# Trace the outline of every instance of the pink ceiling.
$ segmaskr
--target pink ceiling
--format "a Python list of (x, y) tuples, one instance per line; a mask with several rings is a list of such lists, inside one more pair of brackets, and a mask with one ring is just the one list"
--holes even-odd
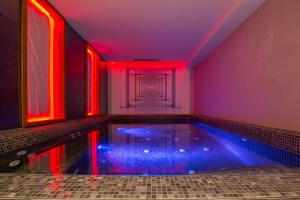
[[(262, 4), (264, 0), (50, 0), (50, 2), (68, 21), (75, 29), (101, 53), (105, 59), (112, 61), (131, 61), (135, 59), (157, 59), (161, 61), (186, 61), (190, 63), (198, 58), (204, 48), (212, 43), (218, 43), (214, 37), (216, 33), (225, 28), (227, 32), (231, 32), (256, 9)], [(231, 24), (229, 24), (232, 28), (228, 31), (226, 26), (227, 20), (231, 20)], [(232, 17), (240, 18), (244, 16), (243, 20), (232, 20)]]

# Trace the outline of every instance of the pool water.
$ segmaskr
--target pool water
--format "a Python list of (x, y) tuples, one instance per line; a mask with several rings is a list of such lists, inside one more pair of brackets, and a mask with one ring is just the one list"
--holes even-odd
[(200, 123), (194, 123), (192, 124), (108, 124), (92, 131), (87, 135), (75, 138), (74, 140), (36, 155), (32, 155), (19, 166), (8, 170), (12, 172), (32, 173), (71, 174), (108, 175), (170, 175), (191, 174), (212, 171), (228, 170), (232, 169), (248, 167), (271, 166), (283, 165), (289, 167), (300, 167), (300, 160), (299, 156), (247, 138), (219, 129)]

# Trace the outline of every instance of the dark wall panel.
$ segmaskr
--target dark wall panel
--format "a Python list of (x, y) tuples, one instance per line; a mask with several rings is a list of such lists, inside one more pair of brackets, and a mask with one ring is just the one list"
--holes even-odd
[(1, 93), (0, 102), (0, 130), (20, 127), (20, 117), (19, 94), (20, 94), (19, 87), (19, 81), (20, 73), (19, 75), (20, 63), (20, 0), (0, 0), (0, 70), (0, 89)]
[(85, 43), (82, 39), (70, 26), (66, 24), (65, 31), (65, 65), (66, 63), (65, 69), (66, 77), (65, 81), (66, 86), (65, 91), (66, 89), (66, 120), (70, 119), (85, 118), (85, 101), (86, 103), (85, 94)]
[(107, 66), (106, 64), (102, 64), (100, 68), (100, 111), (102, 115), (107, 115), (108, 113), (108, 73)]

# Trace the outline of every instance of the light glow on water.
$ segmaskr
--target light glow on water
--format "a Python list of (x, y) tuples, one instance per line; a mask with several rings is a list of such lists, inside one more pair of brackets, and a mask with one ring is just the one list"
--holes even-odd
[[(72, 174), (130, 175), (164, 175), (193, 174), (202, 172), (224, 170), (254, 166), (269, 166), (283, 164), (287, 166), (300, 166), (300, 161), (299, 157), (259, 142), (244, 138), (235, 134), (200, 123), (192, 124), (155, 124), (151, 125), (135, 124), (111, 124), (106, 134), (102, 131), (92, 142), (86, 142), (87, 145), (93, 145), (84, 147), (84, 136), (77, 138), (70, 143), (65, 144), (65, 152), (55, 162), (61, 169), (58, 173), (65, 172)], [(34, 166), (41, 166), (47, 159), (43, 157), (48, 155), (38, 154), (34, 159)], [(38, 168), (28, 166), (32, 168), (26, 170), (34, 173), (39, 173)], [(75, 163), (63, 163), (70, 160)], [(52, 161), (50, 169), (55, 167)], [(69, 155), (78, 157), (68, 158)], [(74, 146), (77, 141), (78, 147)], [(62, 169), (66, 166), (70, 168)]]
[(151, 151), (147, 149), (146, 150), (145, 148), (144, 153), (149, 153)]

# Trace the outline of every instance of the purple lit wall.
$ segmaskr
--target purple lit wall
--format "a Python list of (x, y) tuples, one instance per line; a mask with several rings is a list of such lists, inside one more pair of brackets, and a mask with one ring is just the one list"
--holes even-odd
[(0, 67), (1, 71), (0, 76), (0, 89), (1, 93), (0, 108), (0, 130), (20, 127), (20, 117), (19, 96), (20, 92), (19, 87), (20, 82), (19, 81), (20, 74), (19, 73), (20, 64), (19, 60), (20, 56), (20, 0), (0, 0)]
[(268, 1), (253, 15), (243, 24), (193, 71), (193, 113), (239, 121), (248, 122), (267, 126), (297, 130), (300, 130), (300, 106), (298, 106), (300, 101), (300, 61), (299, 57), (300, 53), (300, 1), (295, 0), (277, 1)]

